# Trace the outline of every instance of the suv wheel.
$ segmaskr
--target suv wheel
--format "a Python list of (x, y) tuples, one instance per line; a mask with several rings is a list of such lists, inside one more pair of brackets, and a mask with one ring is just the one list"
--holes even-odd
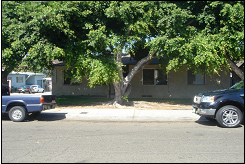
[(219, 109), (217, 113), (216, 114), (216, 119), (220, 126), (224, 127), (228, 127), (230, 128), (239, 126), (239, 125), (241, 122), (243, 118), (243, 114), (242, 113), (239, 109), (239, 108), (236, 107), (231, 105), (226, 105), (228, 106), (225, 106)]

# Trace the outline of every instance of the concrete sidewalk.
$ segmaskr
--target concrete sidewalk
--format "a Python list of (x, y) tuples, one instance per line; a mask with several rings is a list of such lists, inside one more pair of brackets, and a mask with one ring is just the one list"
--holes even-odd
[(78, 120), (117, 120), (124, 121), (122, 120), (129, 121), (195, 121), (200, 119), (200, 116), (197, 115), (193, 113), (191, 109), (169, 110), (150, 110), (128, 109), (76, 109), (72, 109), (66, 108), (68, 109), (62, 109), (56, 108), (49, 110), (43, 111), (43, 113), (65, 113), (66, 120), (67, 119)]

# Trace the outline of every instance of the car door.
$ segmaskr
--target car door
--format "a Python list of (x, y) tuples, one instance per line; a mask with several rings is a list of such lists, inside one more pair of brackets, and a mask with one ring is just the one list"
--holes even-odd
[(41, 92), (41, 88), (38, 84), (38, 86), (37, 89), (38, 87), (37, 92)]

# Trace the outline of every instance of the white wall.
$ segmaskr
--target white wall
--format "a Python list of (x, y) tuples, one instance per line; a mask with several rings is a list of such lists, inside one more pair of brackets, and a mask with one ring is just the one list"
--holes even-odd
[[(43, 76), (41, 75), (34, 75), (30, 77), (29, 77), (26, 82), (27, 85), (41, 85), (39, 86), (43, 87)], [(41, 80), (41, 84), (37, 84), (39, 83), (36, 81)]]
[[(26, 75), (16, 74), (18, 75), (8, 75), (8, 78), (11, 78), (12, 86), (17, 88), (21, 86), (21, 85), (25, 85), (26, 77)], [(23, 77), (23, 82), (21, 83), (17, 83), (16, 78), (17, 77)]]
[[(10, 74), (9, 73), (8, 78), (11, 78), (12, 84), (13, 87), (17, 88), (21, 86), (22, 85), (40, 85), (42, 88), (43, 86), (43, 75), (33, 75), (28, 78), (27, 79), (28, 75), (26, 74)], [(21, 83), (17, 83), (16, 78), (17, 77), (23, 77), (23, 82)], [(38, 80), (41, 80), (41, 85), (37, 83)]]

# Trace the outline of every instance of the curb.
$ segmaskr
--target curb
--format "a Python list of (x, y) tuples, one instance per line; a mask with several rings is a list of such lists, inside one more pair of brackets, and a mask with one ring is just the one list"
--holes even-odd
[(184, 109), (178, 110), (150, 110), (128, 109), (60, 109), (56, 108), (54, 109), (49, 110), (42, 112), (49, 113), (65, 113), (65, 115), (66, 119), (79, 120), (110, 120), (131, 121), (194, 121), (199, 120), (200, 116), (196, 115), (197, 114), (192, 113), (192, 110), (182, 110)]

